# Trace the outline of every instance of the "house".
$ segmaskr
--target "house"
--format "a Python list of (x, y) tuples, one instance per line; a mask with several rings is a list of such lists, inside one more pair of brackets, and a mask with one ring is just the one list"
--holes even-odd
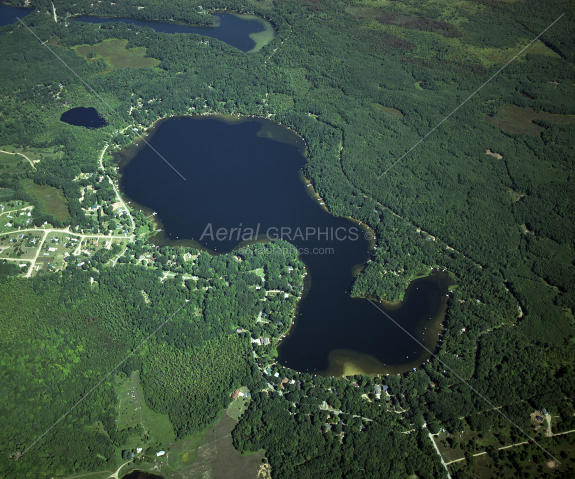
[(548, 414), (546, 409), (542, 409), (541, 413), (545, 416), (546, 415)]
[(261, 338), (261, 343), (264, 345), (269, 345), (270, 343), (270, 338), (264, 337), (265, 338)]
[(233, 393), (231, 397), (233, 399), (231, 400), (235, 400), (239, 397), (240, 393), (240, 390), (238, 389), (236, 389), (234, 393)]
[(165, 455), (165, 451), (162, 450), (162, 451), (157, 452), (156, 455), (158, 457)]
[(535, 418), (537, 421), (542, 422), (544, 421), (544, 418), (541, 416), (537, 415)]
[(236, 328), (236, 333), (238, 333), (238, 334), (242, 332), (242, 329), (240, 328)]

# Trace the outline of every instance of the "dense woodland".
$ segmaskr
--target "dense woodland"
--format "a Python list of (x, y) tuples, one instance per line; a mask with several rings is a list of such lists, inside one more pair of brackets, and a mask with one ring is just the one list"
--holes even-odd
[[(134, 133), (113, 133), (130, 125), (147, 127), (158, 118), (175, 114), (230, 113), (268, 117), (291, 127), (307, 141), (308, 159), (304, 172), (334, 215), (350, 216), (371, 225), (377, 236), (377, 249), (353, 285), (354, 295), (389, 300), (400, 298), (410, 279), (431, 267), (447, 268), (458, 284), (450, 298), (438, 358), (523, 428), (528, 426), (530, 412), (545, 407), (561, 417), (560, 430), (573, 430), (575, 273), (574, 266), (573, 116), (551, 117), (547, 115), (575, 115), (573, 9), (570, 1), (468, 2), (443, 4), (306, 1), (248, 1), (166, 2), (154, 0), (107, 5), (81, 0), (56, 2), (61, 21), (54, 23), (50, 2), (39, 1), (25, 23), (114, 109), (103, 104), (21, 25), (1, 26), (0, 145), (60, 146), (63, 156), (40, 162), (37, 170), (0, 169), (0, 187), (13, 189), (15, 198), (36, 202), (23, 189), (25, 179), (63, 189), (71, 217), (62, 223), (36, 207), (35, 222), (95, 229), (80, 209), (81, 188), (91, 185), (95, 191), (82, 205), (109, 203), (115, 193), (99, 174), (77, 182), (79, 173), (98, 173), (97, 156), (107, 141), (118, 149), (130, 143)], [(130, 264), (149, 247), (138, 241), (113, 269), (104, 266), (108, 258), (54, 275), (8, 280), (9, 267), (1, 265), (2, 321), (5, 329), (2, 367), (2, 416), (15, 418), (3, 430), (2, 470), (7, 477), (58, 475), (104, 468), (96, 453), (110, 461), (129, 433), (114, 430), (114, 392), (106, 382), (16, 463), (10, 456), (23, 450), (65, 410), (186, 300), (190, 301), (147, 345), (122, 366), (125, 371), (140, 370), (147, 402), (157, 411), (167, 412), (179, 438), (206, 425), (229, 401), (229, 391), (242, 383), (256, 391), (268, 381), (251, 357), (250, 334), (235, 334), (235, 328), (249, 329), (253, 337), (284, 334), (267, 323), (254, 323), (261, 306), (254, 269), (265, 268), (266, 278), (280, 288), (298, 285), (302, 266), (293, 258), (258, 255), (256, 246), (243, 261), (202, 253), (193, 261), (184, 259), (185, 250), (156, 251), (154, 269)], [(423, 368), (404, 377), (387, 377), (394, 412), (359, 399), (373, 384), (349, 388), (305, 377), (306, 391), (257, 393), (233, 435), (239, 451), (265, 450), (275, 477), (364, 477), (362, 470), (374, 477), (437, 477), (444, 473), (423, 426), (453, 434), (465, 427), (482, 434), (505, 426), (509, 443), (524, 439), (485, 403), (440, 362), (434, 359)], [(151, 29), (118, 23), (84, 24), (72, 22), (73, 15), (92, 14), (210, 23), (203, 11), (223, 9), (256, 13), (272, 21), (278, 36), (257, 54), (245, 54), (215, 39), (204, 45), (198, 35), (157, 34)], [(114, 38), (128, 39), (128, 48), (145, 47), (147, 56), (161, 60), (157, 68), (121, 68), (108, 71), (105, 60), (87, 61), (70, 47)], [(385, 175), (380, 175), (563, 12), (563, 18)], [(110, 126), (91, 131), (59, 122), (60, 114), (74, 106), (96, 106)], [(280, 304), (267, 304), (263, 314), (289, 318), (295, 306), (295, 295)], [(316, 407), (324, 400), (348, 416), (334, 422)], [(452, 472), (455, 477), (471, 477), (473, 467)], [(517, 474), (530, 474), (518, 455)], [(148, 229), (144, 216), (138, 215), (139, 233)], [(261, 358), (272, 361), (274, 348), (267, 348)], [(559, 474), (568, 474), (574, 465), (568, 461)], [(510, 105), (522, 108), (523, 114), (512, 116)], [(160, 282), (160, 275), (169, 271), (177, 275)], [(359, 424), (353, 414), (374, 419)], [(99, 433), (94, 423), (103, 423), (106, 434)], [(542, 464), (549, 458), (543, 455), (532, 458)]]
[[(296, 291), (300, 291), (303, 268), (295, 253), (291, 255), (265, 254), (271, 248), (290, 248), (287, 244), (245, 247), (240, 256), (227, 255), (212, 257), (208, 254), (163, 248), (152, 253), (158, 268), (122, 265), (97, 271), (98, 262), (86, 262), (81, 269), (72, 264), (62, 275), (46, 274), (29, 281), (14, 279), (3, 282), (0, 286), (3, 308), (0, 318), (4, 329), (2, 356), (3, 417), (11, 417), (15, 421), (3, 429), (1, 469), (6, 477), (63, 475), (79, 471), (112, 467), (116, 458), (116, 451), (134, 431), (116, 429), (117, 412), (112, 376), (63, 420), (56, 434), (42, 438), (16, 463), (13, 458), (22, 452), (108, 372), (117, 366), (131, 350), (135, 352), (116, 370), (128, 375), (135, 370), (140, 371), (147, 403), (156, 411), (168, 414), (178, 438), (206, 427), (229, 401), (231, 392), (242, 384), (251, 383), (258, 369), (253, 362), (249, 334), (236, 332), (238, 328), (248, 331), (254, 328), (259, 313), (265, 306), (264, 293), (269, 284), (252, 271), (264, 267), (273, 283), (274, 272)], [(280, 296), (274, 301), (287, 303), (285, 307), (274, 308), (278, 318), (289, 325), (296, 298)], [(197, 279), (183, 279), (182, 265), (194, 270)], [(255, 282), (262, 286), (261, 294), (254, 294)], [(197, 259), (184, 262), (183, 257), (192, 253)], [(161, 280), (165, 269), (173, 275)], [(284, 331), (273, 330), (274, 337)], [(142, 342), (157, 330), (148, 342)]]

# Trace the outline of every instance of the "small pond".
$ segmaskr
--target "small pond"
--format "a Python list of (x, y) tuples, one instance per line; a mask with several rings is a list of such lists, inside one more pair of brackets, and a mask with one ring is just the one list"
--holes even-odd
[(94, 107), (77, 107), (79, 108), (74, 108), (67, 111), (61, 115), (60, 120), (61, 121), (74, 126), (80, 126), (88, 128), (100, 128), (107, 125), (106, 121)]
[(123, 476), (122, 479), (163, 479), (163, 476), (143, 471), (135, 470)]

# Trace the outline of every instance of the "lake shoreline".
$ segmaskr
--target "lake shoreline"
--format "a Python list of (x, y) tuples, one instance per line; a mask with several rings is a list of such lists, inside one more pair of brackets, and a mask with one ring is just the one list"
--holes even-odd
[[(265, 224), (263, 228), (271, 226), (265, 223), (271, 221), (272, 226), (287, 225), (302, 227), (302, 225), (324, 228), (333, 224), (332, 228), (338, 225), (344, 226), (350, 233), (352, 228), (357, 233), (360, 226), (359, 235), (355, 235), (356, 240), (360, 241), (361, 247), (350, 240), (346, 241), (329, 244), (329, 240), (325, 236), (317, 244), (302, 243), (303, 238), (286, 239), (299, 249), (300, 259), (306, 266), (306, 275), (304, 280), (307, 284), (311, 284), (311, 271), (314, 270), (314, 280), (312, 305), (302, 301), (312, 289), (304, 287), (302, 294), (298, 296), (297, 303), (293, 310), (290, 325), (281, 335), (277, 343), (278, 363), (295, 370), (306, 371), (313, 371), (320, 374), (324, 371), (328, 371), (333, 368), (327, 363), (329, 354), (333, 357), (332, 351), (346, 349), (363, 355), (364, 359), (359, 362), (366, 364), (366, 357), (375, 358), (374, 354), (382, 360), (378, 362), (389, 370), (389, 363), (393, 363), (394, 371), (401, 367), (403, 373), (408, 367), (419, 366), (422, 362), (420, 356), (427, 354), (423, 352), (414, 353), (419, 347), (412, 344), (410, 340), (401, 333), (394, 331), (391, 325), (383, 325), (385, 318), (363, 299), (350, 297), (349, 293), (354, 276), (360, 272), (370, 260), (369, 254), (378, 243), (371, 228), (362, 222), (351, 218), (334, 216), (312, 188), (311, 184), (302, 171), (307, 159), (307, 146), (304, 138), (286, 126), (272, 120), (254, 115), (223, 115), (212, 112), (205, 112), (201, 114), (195, 113), (170, 116), (156, 120), (146, 131), (150, 141), (156, 134), (162, 124), (168, 120), (187, 120), (180, 123), (176, 121), (170, 128), (162, 131), (162, 138), (164, 142), (179, 130), (178, 137), (190, 137), (189, 128), (198, 132), (203, 132), (201, 137), (207, 152), (212, 155), (215, 150), (211, 145), (221, 142), (221, 135), (228, 131), (222, 126), (216, 126), (220, 123), (232, 125), (240, 125), (247, 122), (256, 122), (253, 126), (245, 126), (237, 132), (253, 131), (256, 137), (275, 140), (293, 145), (296, 149), (291, 151), (301, 158), (304, 163), (300, 163), (296, 158), (294, 164), (300, 170), (295, 177), (289, 170), (293, 160), (281, 160), (277, 156), (279, 163), (275, 162), (274, 173), (276, 168), (285, 172), (278, 177), (283, 179), (287, 173), (291, 179), (287, 195), (280, 198), (292, 198), (289, 202), (296, 201), (294, 205), (304, 202), (292, 212), (288, 223), (276, 223), (283, 221), (280, 217), (273, 216), (268, 218), (268, 211), (262, 217), (258, 212), (254, 217), (256, 222), (261, 221)], [(240, 219), (230, 213), (228, 220), (218, 219), (221, 211), (230, 210), (225, 204), (236, 204), (235, 201), (226, 200), (222, 203), (224, 196), (218, 194), (206, 204), (205, 196), (192, 201), (181, 198), (177, 201), (187, 205), (186, 213), (170, 206), (171, 211), (164, 208), (159, 208), (164, 213), (155, 215), (159, 205), (165, 203), (167, 197), (157, 192), (153, 194), (157, 199), (147, 204), (156, 204), (155, 209), (141, 207), (145, 212), (151, 215), (157, 230), (164, 230), (164, 224), (171, 233), (171, 237), (164, 231), (156, 231), (155, 235), (149, 238), (149, 242), (158, 246), (186, 246), (208, 251), (212, 254), (219, 254), (232, 252), (249, 243), (268, 242), (269, 238), (263, 238), (258, 237), (247, 242), (235, 242), (230, 238), (224, 242), (214, 242), (213, 238), (204, 245), (200, 244), (192, 238), (204, 238), (201, 226), (216, 221), (215, 230), (220, 226), (237, 226)], [(135, 186), (133, 177), (130, 192), (137, 193), (136, 198), (145, 197), (149, 194), (140, 192), (156, 190), (162, 182), (160, 177), (146, 180), (142, 177)], [(214, 173), (209, 173), (208, 163), (194, 163), (194, 167), (185, 159), (181, 166), (176, 164), (180, 168), (186, 168), (190, 171), (183, 170), (189, 178), (212, 177)], [(120, 184), (123, 186), (125, 169), (144, 145), (139, 145), (122, 150), (124, 157), (118, 162), (122, 167)], [(256, 196), (262, 198), (263, 192), (272, 189), (277, 194), (276, 188), (273, 181), (268, 185), (266, 180), (256, 179), (256, 186), (241, 191), (257, 191)], [(336, 255), (327, 257), (325, 253), (315, 253), (311, 251), (301, 251), (301, 247), (316, 246), (335, 246)], [(156, 170), (155, 162), (157, 159), (148, 151), (141, 159), (144, 163), (139, 163), (137, 168), (133, 167), (131, 171), (152, 168)], [(413, 334), (420, 324), (426, 323), (425, 314), (420, 312), (408, 320), (408, 328)], [(404, 292), (401, 299), (383, 304), (384, 308), (403, 314), (405, 305)], [(379, 341), (372, 337), (366, 342), (358, 337), (362, 331), (369, 331), (374, 327), (372, 334), (376, 336), (383, 333), (385, 335), (378, 354)], [(175, 181), (171, 172), (167, 172), (165, 181), (173, 185), (168, 196), (173, 196), (182, 185)], [(432, 273), (431, 268), (410, 278), (406, 291), (410, 290), (410, 284), (417, 280), (421, 280)], [(122, 194), (131, 202), (131, 208), (138, 207), (142, 205), (130, 195), (125, 188), (121, 187)], [(323, 323), (330, 324), (333, 330), (327, 336), (324, 331), (320, 333), (318, 329)], [(274, 152), (271, 157), (276, 158), (276, 153), (280, 151), (279, 146), (265, 142), (266, 148), (271, 148)], [(241, 156), (231, 161), (230, 165), (235, 165), (236, 160), (242, 162), (245, 168), (249, 168), (249, 162)], [(191, 120), (195, 122), (203, 119), (211, 119), (212, 123), (198, 123), (199, 130), (192, 126)], [(318, 334), (325, 337), (320, 340), (321, 347), (309, 346), (316, 342), (313, 338)], [(195, 220), (188, 226), (175, 218), (191, 218)], [(173, 139), (165, 147), (177, 153), (176, 145)], [(402, 363), (400, 358), (403, 351), (407, 352), (411, 359)], [(370, 366), (367, 372), (382, 373), (384, 368), (377, 367), (373, 372), (374, 367)], [(204, 189), (204, 185), (196, 181), (192, 187), (193, 190)], [(261, 199), (256, 199), (258, 211), (261, 206), (266, 211), (270, 206), (262, 206)], [(193, 158), (202, 159), (202, 154), (199, 149)], [(234, 178), (232, 184), (243, 184), (238, 177)], [(227, 163), (231, 157), (235, 158), (235, 153), (227, 153)], [(435, 349), (437, 341), (426, 347)], [(208, 186), (206, 192), (210, 194), (214, 188)], [(440, 295), (435, 300), (425, 299), (426, 302), (441, 300)], [(212, 205), (219, 204), (218, 209), (212, 211)], [(355, 326), (356, 330), (347, 331), (351, 325)], [(306, 206), (311, 199), (314, 207)], [(245, 133), (243, 133), (241, 143), (245, 143)], [(217, 136), (217, 139), (208, 139), (209, 136)], [(345, 360), (349, 369), (350, 360)], [(162, 151), (160, 142), (156, 146)], [(304, 315), (307, 321), (300, 321)], [(423, 310), (429, 307), (422, 304)], [(240, 207), (236, 205), (231, 211)], [(349, 261), (352, 262), (347, 271)], [(127, 149), (129, 155), (124, 155)], [(177, 229), (171, 230), (177, 224)], [(311, 323), (308, 318), (311, 313)], [(310, 355), (309, 352), (318, 349)], [(344, 268), (342, 261), (347, 264)], [(346, 323), (347, 317), (351, 322)], [(161, 215), (168, 215), (164, 219)], [(284, 137), (284, 132), (289, 135)], [(199, 218), (206, 217), (203, 221)], [(354, 319), (360, 319), (359, 323)], [(265, 160), (262, 166), (266, 165)], [(168, 223), (163, 222), (169, 219)], [(302, 334), (304, 338), (302, 343)]]

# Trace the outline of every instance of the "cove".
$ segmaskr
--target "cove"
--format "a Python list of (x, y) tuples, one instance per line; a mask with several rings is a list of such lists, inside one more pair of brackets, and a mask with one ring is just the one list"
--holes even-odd
[(99, 128), (107, 125), (106, 120), (101, 116), (95, 108), (91, 107), (86, 108), (82, 107), (78, 107), (69, 110), (63, 113), (60, 118), (61, 121), (74, 126), (80, 126), (88, 128)]
[(8, 5), (0, 3), (0, 26), (9, 25), (18, 22), (18, 18), (21, 19), (33, 11), (31, 8), (15, 7)]
[(119, 22), (151, 28), (160, 33), (173, 33), (196, 34), (215, 38), (244, 52), (257, 51), (274, 37), (275, 32), (270, 23), (256, 16), (219, 13), (215, 15), (217, 22), (216, 26), (195, 26), (178, 22), (143, 20), (122, 17), (118, 18), (87, 16), (77, 17), (75, 21), (90, 23), (96, 23)]
[[(297, 247), (309, 273), (292, 329), (279, 348), (279, 363), (298, 371), (332, 375), (361, 373), (370, 374), (404, 372), (423, 363), (430, 355), (366, 300), (350, 297), (354, 269), (368, 261), (370, 244), (365, 238), (367, 230), (351, 220), (332, 216), (313, 196), (303, 180), (301, 169), (305, 163), (305, 142), (285, 127), (260, 119), (234, 119), (210, 116), (206, 117), (181, 117), (164, 120), (149, 132), (148, 142), (185, 177), (185, 181), (147, 146), (141, 144), (122, 152), (123, 158), (120, 162), (121, 190), (128, 199), (157, 213), (163, 232), (153, 241), (160, 245), (183, 245), (199, 247), (218, 253), (233, 251), (243, 239), (237, 235), (238, 228), (259, 228), (259, 234), (271, 230), (276, 234), (286, 233), (283, 238)], [(444, 311), (447, 288), (447, 275), (434, 274), (411, 282), (402, 304), (387, 308), (390, 315), (431, 350), (436, 348)], [(304, 237), (295, 234), (299, 227)], [(217, 231), (227, 232), (218, 238)]]

